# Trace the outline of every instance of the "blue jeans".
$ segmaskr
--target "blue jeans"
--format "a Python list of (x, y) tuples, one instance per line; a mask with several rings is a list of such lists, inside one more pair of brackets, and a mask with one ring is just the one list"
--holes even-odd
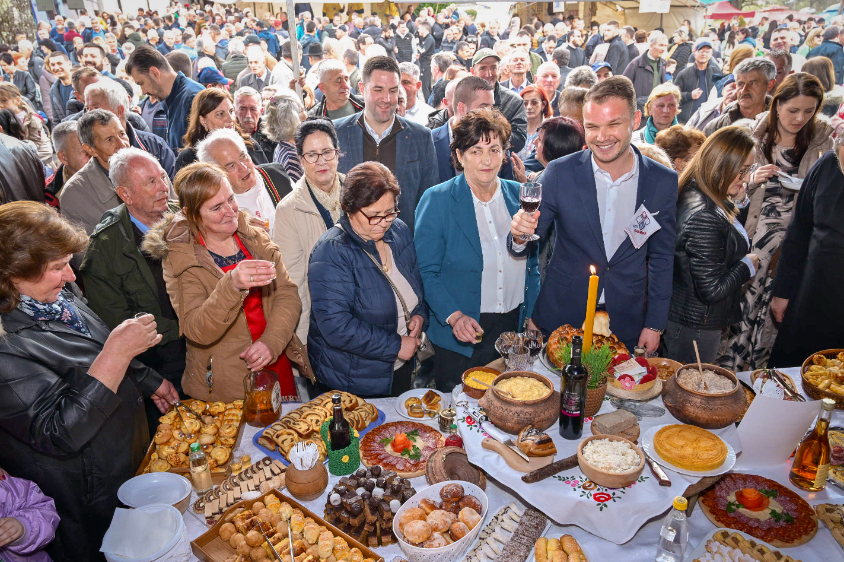
[(693, 341), (697, 342), (701, 363), (714, 363), (717, 358), (721, 339), (722, 329), (709, 329), (685, 326), (669, 320), (663, 338), (663, 355), (668, 358), (673, 359), (683, 364), (696, 363)]

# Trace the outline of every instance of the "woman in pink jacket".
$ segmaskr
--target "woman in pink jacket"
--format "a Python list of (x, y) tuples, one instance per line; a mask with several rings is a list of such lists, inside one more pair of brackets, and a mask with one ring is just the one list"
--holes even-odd
[(0, 469), (0, 560), (7, 562), (50, 562), (52, 558), (42, 549), (53, 540), (59, 519), (53, 500), (43, 494), (37, 485), (31, 481), (12, 477)]

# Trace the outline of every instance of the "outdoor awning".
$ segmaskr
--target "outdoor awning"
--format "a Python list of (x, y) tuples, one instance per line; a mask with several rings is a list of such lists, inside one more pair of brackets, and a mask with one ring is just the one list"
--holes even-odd
[(735, 8), (728, 1), (721, 1), (710, 5), (707, 8), (705, 17), (708, 19), (721, 20), (727, 20), (739, 16), (747, 18), (755, 17), (756, 11), (742, 11)]

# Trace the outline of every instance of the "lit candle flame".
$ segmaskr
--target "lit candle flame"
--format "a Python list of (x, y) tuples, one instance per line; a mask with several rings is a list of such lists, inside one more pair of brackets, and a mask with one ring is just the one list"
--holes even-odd
[(590, 271), (592, 275), (595, 275), (596, 273), (596, 269), (594, 265), (590, 265)]

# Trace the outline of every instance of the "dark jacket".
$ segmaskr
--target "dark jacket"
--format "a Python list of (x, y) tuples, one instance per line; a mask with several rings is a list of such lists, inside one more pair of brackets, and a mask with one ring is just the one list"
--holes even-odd
[(245, 54), (232, 54), (227, 61), (222, 64), (222, 74), (230, 80), (237, 80), (239, 74), (248, 67), (248, 60)]
[(398, 52), (396, 55), (396, 59), (399, 63), (404, 62), (413, 62), (413, 35), (409, 30), (404, 37), (400, 36), (397, 32), (394, 37), (395, 43), (398, 48)]
[(685, 69), (689, 61), (689, 58), (692, 52), (692, 48), (693, 42), (687, 41), (682, 44), (678, 45), (669, 58), (671, 58), (677, 62), (677, 71)]
[(22, 96), (28, 100), (36, 110), (40, 109), (38, 101), (38, 90), (37, 85), (29, 72), (20, 70), (18, 68), (12, 77), (12, 82), (20, 91)]
[(45, 198), (45, 182), (44, 169), (35, 150), (31, 145), (7, 135), (0, 132), (0, 185), (0, 204), (21, 200), (44, 202)]
[[(316, 105), (308, 111), (308, 117), (313, 118), (322, 117), (328, 119), (325, 96), (324, 95)], [(349, 100), (357, 113), (364, 109), (364, 102), (363, 98), (350, 92)]]
[(386, 52), (388, 57), (396, 59), (395, 47), (396, 47), (395, 37), (387, 38), (382, 36), (375, 39), (375, 44), (380, 45), (384, 48)]
[(675, 242), (673, 294), (669, 310), (669, 319), (684, 326), (708, 329), (723, 329), (741, 320), (741, 286), (752, 277), (747, 264), (741, 261), (749, 252), (749, 245), (747, 240), (713, 201), (692, 184), (680, 194), (677, 205), (677, 230)]
[(833, 65), (835, 73), (835, 84), (841, 84), (844, 79), (844, 45), (833, 41), (823, 40), (822, 44), (812, 49), (807, 56), (807, 60), (817, 56), (824, 56), (830, 59)]
[(500, 36), (496, 37), (492, 36), (489, 32), (490, 31), (486, 31), (482, 34), (478, 48), (479, 49), (484, 48), (488, 48), (493, 49), (496, 42), (502, 38)]
[(612, 65), (613, 74), (615, 75), (623, 73), (629, 62), (629, 57), (627, 47), (623, 40), (620, 36), (615, 36), (610, 42), (605, 61)]
[[(699, 73), (696, 63), (684, 68), (675, 74), (672, 81), (681, 90), (681, 111), (678, 117), (679, 123), (685, 123), (703, 103), (703, 95), (696, 100), (692, 98), (692, 92), (699, 87)], [(717, 64), (714, 59), (710, 59), (705, 74), (705, 85), (704, 93), (709, 95), (714, 85), (714, 80), (713, 75), (721, 72), (720, 68)]]
[[(647, 51), (630, 61), (623, 73), (628, 79), (632, 80), (637, 99), (637, 105), (639, 110), (643, 110), (649, 95), (653, 88), (654, 78), (654, 70), (649, 61)], [(661, 58), (656, 61), (659, 74), (658, 84), (662, 84), (666, 81), (665, 70), (665, 60)]]
[(430, 74), (430, 67), (431, 61), (436, 49), (436, 42), (432, 35), (430, 34), (425, 37), (419, 39), (417, 50), (419, 57), (416, 63), (420, 66), (422, 75)]
[[(380, 264), (380, 257), (374, 242), (362, 240), (353, 230), (345, 213), (337, 225), (322, 235), (311, 252), (308, 275), (311, 298), (311, 314), (307, 348), (311, 364), (320, 382), (331, 387), (365, 396), (390, 395), (394, 367), (401, 345), (401, 337), (397, 334), (399, 312), (394, 293), (384, 274), (366, 254), (372, 255)], [(384, 240), (390, 247), (395, 265), (413, 289), (419, 303), (409, 314), (422, 316), (427, 324), (428, 317), (412, 234), (401, 219), (396, 219), (384, 236)]]
[(585, 51), (579, 47), (574, 47), (566, 43), (566, 47), (570, 53), (570, 58), (568, 66), (572, 69), (581, 66), (586, 65), (588, 61)]
[[(49, 92), (49, 96), (51, 101), (52, 118), (52, 122), (54, 126), (62, 122), (68, 115), (66, 104), (60, 95), (59, 88), (62, 81), (57, 79), (52, 85)], [(72, 91), (69, 99), (74, 97)]]
[(64, 295), (84, 320), (91, 333), (90, 338), (55, 321), (36, 321), (18, 309), (0, 316), (0, 443), (0, 466), (18, 477), (33, 481), (52, 499), (61, 518), (54, 542), (46, 549), (54, 561), (101, 560), (99, 550), (104, 535), (118, 506), (117, 488), (136, 473), (150, 441), (142, 397), (151, 395), (161, 385), (162, 377), (136, 360), (132, 361), (116, 393), (88, 374), (90, 366), (103, 349), (110, 330), (94, 313), (70, 292), (65, 291)]
[[(736, 122), (745, 118), (741, 112), (738, 101), (736, 101), (725, 107), (720, 116), (709, 122), (702, 130), (707, 137), (711, 135), (722, 127), (729, 126)], [(765, 111), (769, 110), (772, 99), (771, 95), (767, 95)], [(753, 117), (758, 118), (758, 115)]]
[(519, 95), (512, 91), (503, 88), (500, 83), (496, 83), (494, 91), (494, 97), (495, 107), (500, 110), (511, 126), (510, 149), (515, 152), (519, 152), (524, 148), (527, 138), (527, 120), (523, 100)]
[(170, 92), (165, 101), (166, 110), (169, 126), (167, 134), (168, 144), (175, 154), (182, 147), (182, 139), (187, 129), (193, 98), (201, 91), (205, 89), (202, 85), (186, 77), (180, 70)]
[(176, 159), (173, 152), (162, 138), (150, 132), (136, 130), (131, 123), (127, 121), (126, 133), (132, 147), (143, 150), (153, 156), (159, 163), (172, 181), (175, 176), (175, 167)]

